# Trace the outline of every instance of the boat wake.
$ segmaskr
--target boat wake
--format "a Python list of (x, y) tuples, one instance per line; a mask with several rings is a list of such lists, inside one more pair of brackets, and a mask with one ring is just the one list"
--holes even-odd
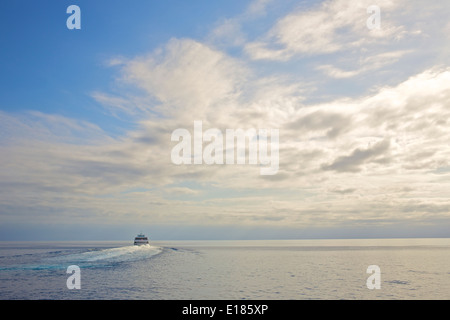
[(149, 245), (143, 245), (139, 246), (130, 246), (87, 251), (77, 254), (71, 254), (61, 257), (56, 257), (56, 259), (61, 259), (67, 262), (71, 261), (80, 263), (87, 262), (105, 261), (106, 262), (118, 262), (133, 261), (145, 259), (157, 254), (161, 252), (161, 248)]
[(4, 267), (0, 267), (0, 270), (34, 270), (57, 269), (65, 269), (71, 265), (76, 265), (82, 268), (109, 267), (113, 267), (120, 263), (138, 261), (148, 259), (162, 252), (162, 248), (150, 245), (132, 246), (101, 249), (85, 249), (81, 252), (64, 254), (60, 254), (42, 259), (39, 264), (33, 264), (19, 265)]

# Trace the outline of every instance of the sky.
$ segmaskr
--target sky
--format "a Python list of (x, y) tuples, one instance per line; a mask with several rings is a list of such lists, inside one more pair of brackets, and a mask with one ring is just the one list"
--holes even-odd
[[(428, 3), (419, 0), (305, 1), (282, 0), (216, 1), (197, 0), (149, 1), (145, 0), (48, 1), (3, 0), (0, 9), (0, 240), (129, 240), (141, 231), (156, 240), (185, 239), (244, 239), (450, 237), (450, 5), (444, 1)], [(195, 121), (202, 121), (203, 130), (254, 129), (279, 130), (279, 167), (275, 175), (261, 175), (259, 164), (175, 164), (170, 156), (177, 142), (170, 138), (179, 127), (193, 133)], [(67, 29), (68, 7), (75, 4), (80, 8), (80, 29)], [(381, 15), (375, 17), (368, 7), (377, 6)], [(379, 18), (379, 28), (369, 24)], [(275, 141), (266, 141), (273, 151)]]

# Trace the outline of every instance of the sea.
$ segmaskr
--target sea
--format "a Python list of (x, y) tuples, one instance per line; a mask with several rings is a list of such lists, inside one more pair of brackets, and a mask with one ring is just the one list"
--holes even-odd
[(409, 300), (413, 299), (450, 300), (450, 239), (338, 239), (334, 240), (315, 240), (151, 241), (150, 245), (134, 246), (131, 241), (55, 242), (0, 242), (0, 300), (221, 300)]

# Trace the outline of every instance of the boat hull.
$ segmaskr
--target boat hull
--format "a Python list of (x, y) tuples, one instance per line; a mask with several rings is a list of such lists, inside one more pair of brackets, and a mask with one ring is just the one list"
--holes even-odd
[(147, 241), (135, 241), (134, 244), (135, 245), (139, 246), (143, 245), (147, 245), (150, 243)]

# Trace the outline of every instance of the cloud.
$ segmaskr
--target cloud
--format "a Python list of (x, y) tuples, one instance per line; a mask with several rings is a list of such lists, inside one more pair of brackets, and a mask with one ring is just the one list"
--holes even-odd
[(254, 1), (250, 3), (249, 7), (247, 9), (247, 14), (254, 15), (264, 15), (266, 12), (267, 6), (271, 4), (274, 1), (272, 0), (254, 0)]
[[(325, 1), (313, 9), (302, 9), (288, 14), (277, 22), (275, 26), (261, 39), (247, 44), (245, 49), (252, 59), (265, 59), (286, 61), (297, 55), (304, 56), (322, 54), (329, 54), (361, 46), (372, 42), (376, 39), (391, 37), (402, 30), (401, 26), (394, 26), (387, 18), (383, 18), (383, 28), (372, 32), (365, 26), (368, 18), (367, 9), (373, 2), (367, 1), (350, 2), (343, 0)], [(387, 0), (376, 3), (382, 8), (383, 15), (401, 6), (401, 2)]]
[(165, 116), (178, 117), (184, 116), (194, 108), (200, 117), (207, 109), (220, 102), (226, 102), (226, 99), (239, 94), (239, 85), (246, 77), (246, 68), (237, 61), (217, 50), (211, 48), (199, 42), (188, 39), (172, 39), (164, 47), (157, 50), (154, 54), (129, 60), (123, 68), (123, 80), (135, 85), (158, 100), (162, 104), (150, 107)]
[(361, 170), (361, 166), (368, 163), (373, 162), (380, 162), (385, 163), (389, 161), (389, 157), (386, 154), (389, 149), (390, 144), (389, 140), (383, 140), (365, 149), (356, 148), (350, 155), (346, 156), (341, 156), (337, 158), (334, 162), (328, 165), (322, 165), (323, 170), (331, 170), (343, 172), (357, 172)]
[(211, 43), (215, 46), (222, 47), (236, 47), (245, 46), (248, 36), (245, 30), (245, 25), (247, 25), (251, 22), (263, 17), (267, 14), (267, 8), (275, 2), (272, 0), (252, 0), (245, 11), (231, 18), (222, 18), (217, 22), (207, 37), (207, 42)]
[[(350, 71), (343, 70), (329, 64), (325, 65), (318, 66), (317, 69), (322, 71), (330, 77), (338, 79), (345, 79), (354, 77), (371, 71), (378, 70), (384, 67), (394, 63), (398, 61), (405, 55), (412, 52), (409, 50), (398, 50), (400, 51), (385, 52), (373, 55), (360, 60), (358, 63), (359, 68)], [(354, 65), (354, 61), (350, 62)]]
[(350, 194), (356, 191), (356, 189), (354, 188), (348, 188), (340, 189), (342, 188), (338, 188), (330, 190), (332, 192), (344, 195), (346, 194)]
[(306, 134), (310, 134), (316, 132), (321, 132), (329, 138), (334, 138), (344, 132), (348, 130), (352, 123), (351, 117), (352, 116), (336, 112), (328, 112), (324, 110), (317, 110), (300, 117), (288, 125), (289, 128), (294, 129), (298, 133)]
[[(126, 115), (133, 125), (125, 129), (124, 134), (113, 138), (94, 123), (40, 112), (14, 113), (0, 112), (0, 208), (2, 219), (10, 221), (65, 221), (126, 223), (154, 223), (251, 225), (263, 223), (275, 227), (320, 227), (394, 225), (403, 221), (424, 222), (429, 214), (434, 222), (448, 218), (449, 166), (450, 73), (445, 55), (423, 64), (416, 51), (390, 42), (407, 36), (408, 28), (388, 14), (401, 11), (399, 3), (381, 2), (386, 30), (378, 34), (367, 33), (365, 3), (356, 5), (341, 1), (327, 1), (306, 10), (291, 12), (278, 20), (267, 34), (249, 43), (242, 20), (231, 18), (219, 21), (214, 41), (173, 38), (148, 54), (111, 60), (110, 65), (118, 69), (118, 80), (111, 92), (93, 90), (92, 97), (119, 119)], [(258, 166), (243, 165), (177, 166), (171, 163), (171, 133), (178, 128), (193, 130), (193, 120), (203, 120), (204, 129), (271, 128), (280, 129), (280, 167), (277, 176), (260, 177)], [(269, 13), (268, 2), (262, 1), (249, 8), (255, 17)], [(249, 55), (240, 57), (226, 51), (226, 46), (243, 46)], [(277, 63), (258, 60), (264, 59), (288, 62), (299, 57), (307, 60), (277, 68)], [(361, 89), (359, 80), (363, 74), (371, 81), (367, 90)], [(345, 98), (334, 98), (329, 92), (341, 89)], [(239, 41), (234, 43), (229, 36), (236, 32)], [(421, 28), (423, 37), (431, 29)], [(371, 51), (375, 45), (381, 45), (379, 50)], [(308, 67), (317, 72), (308, 75)], [(224, 46), (214, 46), (223, 39)]]
[[(113, 139), (94, 125), (41, 113), (31, 113), (26, 116), (2, 113), (8, 139), (2, 139), (1, 153), (8, 156), (0, 159), (2, 169), (0, 186), (2, 210), (10, 218), (19, 215), (27, 219), (44, 211), (46, 219), (62, 222), (67, 216), (82, 221), (97, 221), (112, 216), (117, 221), (142, 221), (203, 223), (207, 213), (209, 223), (231, 223), (238, 220), (249, 224), (266, 221), (283, 225), (321, 225), (320, 219), (325, 219), (330, 226), (340, 221), (370, 221), (375, 218), (362, 216), (360, 212), (369, 209), (364, 203), (372, 203), (372, 216), (382, 218), (385, 209), (416, 216), (422, 214), (408, 209), (408, 197), (414, 196), (418, 201), (439, 195), (441, 199), (438, 209), (448, 205), (445, 182), (448, 170), (435, 175), (437, 179), (443, 177), (444, 182), (433, 182), (432, 172), (450, 166), (448, 148), (444, 148), (450, 140), (448, 126), (450, 95), (450, 70), (434, 68), (414, 76), (394, 86), (387, 86), (363, 97), (334, 100), (320, 104), (305, 104), (297, 89), (281, 90), (286, 79), (273, 78), (255, 82), (250, 91), (237, 96), (231, 90), (217, 98), (229, 101), (230, 109), (220, 109), (213, 103), (206, 106), (203, 113), (197, 114), (195, 105), (174, 106), (194, 116), (185, 119), (176, 113), (168, 113), (163, 119), (150, 114), (124, 136)], [(258, 166), (175, 166), (170, 162), (171, 132), (180, 126), (190, 129), (193, 124), (190, 120), (214, 112), (215, 117), (208, 117), (205, 126), (222, 128), (235, 128), (246, 124), (250, 127), (276, 126), (280, 131), (280, 170), (276, 176), (261, 179)], [(414, 186), (414, 193), (399, 196), (389, 208), (383, 208), (378, 204), (393, 198), (385, 188), (398, 180), (397, 190)], [(250, 190), (250, 194), (239, 199), (225, 196), (238, 190)], [(182, 200), (170, 200), (169, 196), (195, 196)], [(189, 181), (197, 183), (196, 188), (182, 186)], [(209, 186), (221, 187), (222, 192), (213, 192)], [(445, 212), (433, 209), (436, 216), (443, 217)], [(267, 208), (266, 201), (278, 204)], [(162, 66), (169, 59), (161, 56)], [(167, 101), (174, 101), (167, 90)], [(217, 101), (213, 90), (211, 101)]]
[(38, 111), (28, 111), (21, 113), (9, 113), (0, 111), (0, 145), (10, 142), (19, 140), (25, 143), (32, 141), (46, 141), (50, 140), (54, 142), (61, 142), (75, 144), (85, 143), (87, 138), (89, 138), (89, 143), (94, 144), (102, 142), (109, 139), (108, 135), (97, 125), (86, 121), (74, 119), (55, 114), (49, 114)]
[(246, 41), (246, 37), (242, 30), (241, 23), (238, 19), (225, 19), (218, 24), (211, 32), (209, 35), (209, 41), (217, 45), (224, 46), (229, 46), (234, 47), (243, 45)]
[(165, 191), (172, 195), (196, 195), (200, 193), (198, 190), (190, 189), (192, 188), (180, 187), (175, 187), (171, 188), (165, 189), (167, 190)]

